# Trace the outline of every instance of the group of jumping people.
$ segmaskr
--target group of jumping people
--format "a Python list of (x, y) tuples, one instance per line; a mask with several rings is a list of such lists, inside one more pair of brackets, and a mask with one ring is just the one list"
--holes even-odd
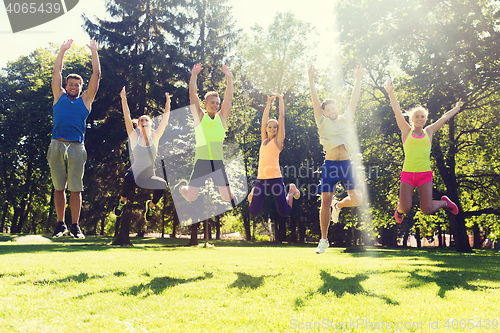
[[(81, 195), (86, 154), (84, 144), (85, 122), (98, 89), (100, 74), (100, 67), (95, 40), (91, 40), (88, 46), (91, 51), (93, 72), (86, 91), (82, 93), (83, 78), (75, 74), (68, 74), (64, 90), (61, 76), (64, 54), (71, 47), (73, 40), (62, 43), (54, 65), (52, 88), (54, 97), (52, 140), (47, 154), (55, 192), (55, 204), (58, 221), (53, 237), (60, 237), (68, 232), (64, 217), (66, 203), (65, 188), (71, 192), (70, 203), (72, 222), (69, 232), (76, 238), (85, 238), (78, 224), (81, 207)], [(342, 208), (359, 206), (362, 202), (362, 190), (356, 177), (356, 166), (351, 160), (353, 149), (354, 117), (357, 103), (360, 97), (363, 68), (360, 64), (353, 72), (356, 79), (349, 103), (345, 112), (340, 114), (335, 100), (330, 98), (320, 101), (314, 81), (318, 73), (311, 64), (308, 74), (315, 121), (325, 154), (318, 191), (321, 195), (320, 221), (321, 237), (315, 253), (324, 253), (329, 246), (327, 238), (330, 221), (337, 222)], [(221, 107), (219, 94), (214, 91), (206, 92), (202, 109), (197, 89), (197, 76), (203, 68), (201, 64), (195, 64), (192, 70), (189, 85), (190, 107), (193, 118), (196, 145), (195, 160), (190, 179), (176, 188), (185, 200), (191, 202), (198, 199), (200, 188), (211, 177), (223, 200), (230, 202), (234, 208), (237, 203), (226, 173), (223, 158), (223, 144), (233, 101), (233, 77), (227, 65), (222, 68), (227, 80), (225, 96)], [(422, 107), (416, 107), (403, 114), (395, 96), (392, 83), (388, 79), (386, 87), (401, 135), (405, 157), (401, 177), (399, 199), (394, 215), (396, 222), (401, 223), (405, 214), (411, 209), (413, 191), (417, 188), (420, 198), (420, 208), (424, 214), (432, 214), (442, 208), (456, 215), (459, 208), (445, 195), (439, 200), (432, 200), (433, 181), (430, 160), (432, 136), (447, 121), (460, 111), (461, 100), (433, 124), (426, 126), (428, 111)], [(170, 97), (167, 92), (163, 117), (157, 129), (148, 114), (132, 120), (124, 86), (120, 94), (122, 107), (132, 160), (132, 164), (125, 174), (118, 203), (114, 210), (117, 216), (121, 215), (129, 195), (137, 186), (153, 190), (153, 199), (146, 202), (144, 213), (147, 222), (151, 219), (156, 205), (163, 195), (167, 185), (165, 179), (155, 175), (154, 166), (160, 139), (167, 127), (170, 111)], [(287, 191), (282, 178), (279, 156), (284, 147), (285, 131), (285, 110), (283, 96), (276, 91), (272, 96), (268, 96), (261, 123), (261, 140), (257, 178), (254, 187), (248, 196), (250, 214), (254, 216), (260, 213), (266, 196), (272, 193), (279, 215), (288, 216), (292, 209), (293, 200), (300, 198), (301, 193), (292, 182)], [(342, 183), (348, 195), (340, 201), (335, 198), (335, 189), (338, 182)], [(272, 102), (277, 99), (279, 106), (278, 120), (269, 117)], [(404, 115), (409, 116), (409, 123), (405, 120)]]

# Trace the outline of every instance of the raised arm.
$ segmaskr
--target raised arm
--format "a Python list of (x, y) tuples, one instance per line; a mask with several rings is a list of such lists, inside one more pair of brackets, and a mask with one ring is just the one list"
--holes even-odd
[(70, 39), (64, 42), (61, 46), (58, 54), (55, 61), (53, 70), (52, 81), (52, 90), (54, 98), (53, 105), (55, 105), (62, 94), (66, 93), (65, 92), (62, 86), (62, 74), (61, 76), (63, 65), (63, 61), (65, 53), (71, 46), (74, 40)]
[(267, 96), (267, 103), (263, 113), (261, 125), (261, 140), (263, 141), (265, 140), (267, 136), (266, 131), (267, 123), (269, 119), (270, 106), (273, 99), (274, 99), (277, 97), (275, 93), (273, 96)]
[(283, 145), (285, 137), (285, 110), (284, 106), (283, 95), (282, 95), (275, 93), (279, 98), (279, 109), (278, 128), (277, 141), (277, 145), (281, 152), (282, 148), (283, 150)]
[(228, 67), (225, 65), (223, 67), (223, 71), (226, 76), (227, 80), (227, 82), (225, 94), (223, 103), (220, 112), (221, 120), (225, 123), (229, 117), (231, 112), (234, 88), (233, 83), (233, 77), (231, 72)]
[(411, 127), (405, 119), (402, 113), (399, 103), (396, 98), (394, 91), (393, 85), (390, 79), (388, 79), (385, 88), (388, 93), (391, 103), (392, 108), (395, 114), (396, 119), (398, 126), (402, 133), (402, 136), (403, 140), (407, 137), (411, 129)]
[(431, 135), (438, 131), (444, 124), (446, 122), (450, 119), (454, 117), (460, 110), (461, 106), (461, 98), (456, 104), (454, 108), (445, 113), (439, 120), (430, 125), (425, 129), (428, 133), (430, 135)]
[(322, 114), (321, 103), (319, 99), (315, 85), (314, 80), (317, 75), (317, 71), (316, 73), (313, 65), (311, 65), (308, 72), (309, 81), (311, 93), (311, 96), (314, 108), (314, 114), (315, 118), (321, 115)]
[(189, 85), (189, 94), (191, 107), (190, 107), (194, 120), (194, 126), (196, 126), (200, 123), (203, 116), (203, 112), (201, 108), (197, 90), (197, 77), (198, 73), (202, 70), (202, 65), (199, 63), (194, 65), (191, 74)]
[(137, 138), (137, 134), (133, 127), (133, 126), (128, 105), (126, 96), (125, 87), (123, 87), (120, 93), (122, 107), (127, 133), (127, 134), (130, 138), (132, 140)]
[(347, 112), (351, 112), (353, 114), (355, 113), (356, 107), (360, 97), (361, 89), (361, 82), (363, 73), (363, 69), (361, 63), (353, 72), (356, 78), (355, 85), (353, 90), (351, 96), (350, 102), (348, 106)]
[(97, 43), (93, 38), (87, 46), (91, 51), (92, 63), (92, 67), (93, 73), (90, 79), (87, 90), (82, 94), (82, 98), (89, 111), (91, 110), (91, 105), (96, 95), (99, 86), (99, 82), (101, 74), (100, 64), (98, 55), (97, 51), (98, 47)]
[(152, 135), (153, 139), (154, 140), (157, 147), (158, 147), (159, 141), (165, 130), (168, 123), (170, 112), (170, 106), (171, 102), (170, 97), (168, 92), (165, 93), (166, 99), (164, 113), (161, 121), (158, 127), (154, 132)]

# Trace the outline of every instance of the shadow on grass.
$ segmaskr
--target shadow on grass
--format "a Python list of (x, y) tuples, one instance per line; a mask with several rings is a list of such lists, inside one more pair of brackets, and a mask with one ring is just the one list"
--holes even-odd
[(209, 272), (204, 272), (204, 274), (200, 276), (191, 278), (172, 278), (167, 276), (163, 277), (157, 277), (152, 279), (149, 283), (145, 284), (142, 283), (136, 286), (132, 286), (127, 292), (123, 292), (122, 295), (127, 296), (137, 296), (140, 294), (144, 293), (143, 297), (147, 297), (151, 294), (158, 294), (162, 293), (165, 289), (173, 287), (177, 285), (208, 279), (213, 277), (213, 274)]
[(418, 271), (410, 272), (411, 280), (405, 288), (414, 288), (426, 284), (435, 283), (439, 288), (437, 295), (442, 298), (445, 298), (447, 292), (456, 289), (460, 289), (472, 291), (477, 291), (487, 289), (496, 289), (494, 288), (484, 286), (480, 287), (470, 284), (469, 280), (477, 281), (478, 277), (477, 273), (469, 272), (459, 273), (453, 270), (441, 270), (443, 271), (433, 272), (429, 275), (421, 275)]
[(263, 285), (264, 281), (265, 278), (277, 276), (281, 274), (273, 275), (251, 276), (251, 275), (244, 273), (238, 272), (234, 272), (237, 276), (237, 278), (233, 283), (228, 286), (228, 288), (234, 288), (245, 289), (249, 288), (252, 289), (256, 289)]
[[(423, 248), (419, 249), (411, 248), (392, 249), (384, 248), (372, 248), (369, 252), (362, 254), (359, 253), (350, 255), (356, 257), (373, 257), (386, 260), (405, 260), (408, 264), (403, 263), (397, 266), (397, 270), (385, 271), (379, 272), (378, 274), (392, 273), (396, 272), (409, 274), (409, 280), (405, 288), (409, 289), (422, 286), (429, 284), (435, 284), (438, 286), (437, 297), (446, 298), (446, 292), (458, 289), (473, 291), (477, 291), (494, 288), (487, 286), (478, 286), (479, 282), (490, 281), (497, 284), (500, 279), (500, 271), (498, 267), (500, 263), (500, 257), (497, 251), (475, 249), (473, 253), (458, 253), (452, 248)], [(428, 260), (431, 262), (423, 262), (420, 260)]]
[[(391, 305), (399, 305), (399, 302), (393, 300), (388, 297), (372, 293), (367, 291), (361, 286), (361, 282), (366, 280), (370, 277), (365, 274), (356, 274), (354, 277), (338, 278), (323, 270), (321, 270), (320, 274), (323, 284), (317, 291), (309, 293), (306, 297), (307, 300), (316, 294), (325, 295), (331, 291), (338, 298), (342, 298), (345, 294), (358, 295), (363, 295), (380, 299)], [(295, 300), (295, 309), (299, 308), (305, 305), (305, 301), (300, 297)]]
[[(47, 285), (51, 285), (63, 287), (67, 287), (65, 284), (74, 282), (79, 283), (85, 283), (90, 280), (95, 279), (102, 279), (108, 277), (107, 275), (90, 275), (83, 272), (79, 274), (70, 275), (64, 278), (51, 280), (45, 278), (37, 280), (30, 280), (18, 282), (15, 284), (24, 284), (43, 285), (41, 286)], [(119, 276), (125, 276), (126, 274), (122, 272), (116, 272), (112, 275)], [(19, 274), (19, 276), (25, 275), (24, 272)], [(1, 274), (0, 277), (4, 277)]]

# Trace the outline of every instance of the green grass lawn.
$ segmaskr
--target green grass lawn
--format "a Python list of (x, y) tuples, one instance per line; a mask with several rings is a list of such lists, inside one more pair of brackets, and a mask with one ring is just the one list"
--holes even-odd
[(65, 237), (48, 244), (22, 244), (11, 240), (17, 235), (0, 234), (0, 332), (262, 332), (339, 331), (374, 332), (418, 332), (473, 331), (500, 332), (500, 257), (498, 252), (480, 250), (473, 254), (459, 254), (452, 250), (368, 248), (365, 253), (343, 253), (344, 248), (329, 248), (325, 254), (315, 255), (315, 244), (300, 246), (230, 241), (213, 241), (214, 248), (184, 247), (188, 240), (133, 238), (134, 248), (123, 248), (109, 245), (112, 239), (108, 237), (88, 237), (83, 241)]

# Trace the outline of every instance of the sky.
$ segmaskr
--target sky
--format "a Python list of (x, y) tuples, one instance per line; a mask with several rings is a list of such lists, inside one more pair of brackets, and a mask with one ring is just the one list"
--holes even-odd
[[(12, 33), (5, 7), (0, 8), (0, 39), (2, 47), (0, 54), (0, 68), (6, 67), (8, 61), (14, 61), (21, 56), (27, 55), (39, 47), (47, 47), (50, 42), (60, 45), (67, 39), (74, 39), (74, 45), (82, 46), (88, 43), (89, 38), (82, 28), (83, 21), (81, 17), (83, 13), (92, 20), (95, 16), (105, 19), (109, 17), (105, 10), (105, 0), (79, 0), (78, 4), (64, 15), (42, 25), (20, 32)], [(257, 23), (265, 28), (272, 22), (277, 12), (293, 12), (298, 19), (310, 23), (318, 29), (317, 41), (333, 40), (332, 38), (334, 23), (333, 7), (334, 1), (328, 0), (229, 0), (233, 7), (233, 13), (237, 28), (243, 29), (243, 31), (249, 33), (252, 26)], [(329, 46), (322, 43), (317, 51), (318, 62), (326, 65), (328, 62)]]

